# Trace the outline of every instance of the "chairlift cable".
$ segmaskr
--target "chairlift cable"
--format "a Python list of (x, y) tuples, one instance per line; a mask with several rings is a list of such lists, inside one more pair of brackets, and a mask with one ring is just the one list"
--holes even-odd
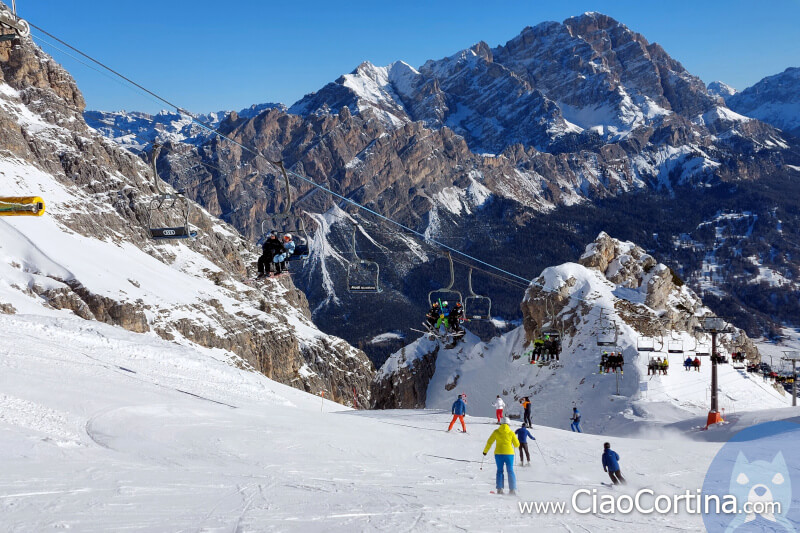
[(138, 83), (84, 52), (34, 24), (30, 24), (32, 27), (108, 71), (148, 94), (159, 101), (173, 108), (179, 113), (189, 117), (196, 124), (216, 135), (220, 138), (240, 147), (244, 150), (271, 163), (283, 171), (319, 189), (344, 202), (371, 214), (404, 230), (432, 244), (526, 283), (530, 283), (530, 280), (470, 255), (435, 239), (429, 238), (422, 233), (359, 203), (309, 178), (290, 169), (284, 169), (282, 161), (274, 161), (255, 150), (231, 138), (195, 117), (192, 113)]

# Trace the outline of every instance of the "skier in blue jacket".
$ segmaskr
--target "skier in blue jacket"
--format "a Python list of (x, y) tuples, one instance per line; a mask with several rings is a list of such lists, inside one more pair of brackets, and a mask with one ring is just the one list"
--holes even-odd
[(519, 449), (521, 462), (520, 467), (525, 465), (523, 450), (526, 456), (527, 454), (528, 462), (529, 466), (531, 461), (529, 451), (527, 443), (527, 439), (536, 440), (534, 436), (530, 433), (525, 423), (523, 423), (521, 427), (515, 431), (515, 432), (520, 443)]
[(454, 403), (451, 408), (451, 412), (453, 415), (451, 422), (447, 431), (451, 431), (457, 419), (461, 422), (463, 432), (466, 433), (466, 429), (464, 421), (464, 416), (466, 413), (466, 404), (463, 399), (461, 394), (459, 395), (457, 400)]
[(602, 457), (602, 462), (604, 470), (608, 473), (614, 485), (616, 485), (621, 483), (625, 485), (626, 481), (622, 475), (619, 464), (619, 455), (610, 448), (610, 443), (606, 442), (604, 445), (604, 451)]
[(582, 432), (580, 427), (581, 415), (577, 408), (578, 407), (573, 407), (573, 414), (571, 428), (573, 432)]

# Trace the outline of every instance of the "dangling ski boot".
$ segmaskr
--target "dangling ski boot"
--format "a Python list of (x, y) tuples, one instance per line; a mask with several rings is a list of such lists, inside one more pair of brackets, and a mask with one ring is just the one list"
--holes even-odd
[(516, 490), (510, 490), (509, 493), (509, 495), (515, 496), (516, 494)]
[(502, 488), (498, 488), (496, 492), (499, 496), (500, 495), (504, 494), (504, 489)]

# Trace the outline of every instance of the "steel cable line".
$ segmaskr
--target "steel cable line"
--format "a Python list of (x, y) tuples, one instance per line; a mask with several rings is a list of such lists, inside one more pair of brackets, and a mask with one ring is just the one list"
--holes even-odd
[[(285, 169), (281, 160), (274, 161), (267, 157), (257, 150), (251, 148), (220, 132), (210, 125), (196, 118), (192, 113), (132, 80), (96, 59), (34, 24), (30, 23), (31, 27), (36, 29), (74, 51), (99, 66), (105, 69), (163, 103), (173, 108), (180, 114), (187, 116), (196, 124), (222, 139), (234, 144), (255, 157), (259, 157), (270, 163), (289, 174), (353, 206), (420, 238), (421, 242), (430, 246), (434, 245), (511, 277), (513, 281), (494, 273), (496, 278), (509, 283), (525, 284), (525, 288), (536, 286), (547, 292), (556, 292), (546, 288), (543, 284), (516, 274), (454, 248), (438, 240), (427, 237), (422, 233), (359, 203), (313, 180), (290, 169)], [(586, 299), (573, 296), (571, 298), (588, 303), (592, 303)], [(462, 264), (475, 267), (467, 262)], [(601, 310), (606, 308), (599, 305)]]
[[(274, 165), (282, 167), (282, 161), (274, 161), (255, 150), (231, 138), (195, 117), (192, 113), (141, 85), (105, 64), (36, 25), (30, 22), (32, 27), (53, 39), (94, 63), (155, 98), (159, 101), (173, 108), (179, 113), (189, 117), (196, 124), (223, 139), (239, 147), (256, 157), (260, 157)], [(435, 239), (427, 237), (422, 233), (361, 204), (318, 183), (313, 180), (290, 169), (286, 169), (287, 174), (290, 174), (296, 178), (324, 191), (340, 200), (394, 225), (420, 238), (424, 241), (442, 248), (526, 283), (530, 284), (531, 280), (513, 273), (463, 252)]]
[[(259, 157), (298, 179), (307, 182), (318, 190), (326, 192), (332, 196), (418, 237), (422, 243), (432, 247), (434, 245), (511, 277), (513, 280), (481, 269), (480, 271), (501, 281), (527, 289), (532, 286), (536, 286), (547, 292), (556, 292), (546, 288), (544, 284), (515, 274), (490, 263), (479, 259), (435, 239), (427, 237), (422, 233), (342, 195), (319, 183), (290, 169), (284, 169), (282, 160), (274, 161), (255, 150), (231, 138), (195, 117), (192, 113), (141, 85), (96, 59), (34, 24), (30, 23), (32, 27), (53, 39), (147, 94), (151, 97), (173, 108), (179, 113), (188, 117), (196, 124), (222, 139), (234, 144), (255, 157)], [(88, 67), (99, 72), (99, 70), (81, 61), (65, 51), (58, 49)], [(577, 297), (574, 295), (570, 298), (592, 304), (588, 299)], [(478, 270), (476, 266), (463, 262), (458, 263), (469, 266)], [(607, 308), (593, 304), (602, 310)], [(47, 43), (57, 49), (55, 45)], [(43, 42), (47, 41), (39, 37)]]

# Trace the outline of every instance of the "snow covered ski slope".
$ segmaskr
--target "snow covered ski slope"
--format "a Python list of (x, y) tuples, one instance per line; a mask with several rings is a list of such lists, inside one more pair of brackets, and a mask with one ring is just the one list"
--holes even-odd
[[(607, 490), (599, 482), (608, 480), (600, 465), (603, 437), (534, 426), (533, 431), (544, 457), (532, 443), (533, 467), (518, 468), (519, 498), (489, 495), (494, 486), (494, 466), (488, 460), (481, 471), (481, 449), (494, 426), (489, 419), (467, 416), (468, 434), (443, 432), (450, 418), (449, 410), (355, 411), (274, 382), (258, 374), (235, 368), (222, 352), (176, 345), (159, 338), (65, 315), (60, 317), (0, 314), (0, 513), (5, 531), (435, 531), (509, 531), (532, 526), (538, 531), (628, 531), (703, 530), (699, 516), (581, 515), (532, 516), (519, 513), (519, 501), (569, 501), (576, 488)], [(611, 439), (630, 484), (625, 491), (646, 487), (671, 493), (701, 487), (704, 469), (720, 445), (663, 434), (659, 440)], [(792, 416), (784, 409), (769, 414), (774, 418)]]
[[(700, 371), (686, 371), (682, 365), (687, 357), (696, 358), (704, 339), (695, 337), (693, 323), (712, 312), (684, 285), (676, 285), (668, 268), (631, 243), (617, 241), (602, 233), (596, 242), (588, 245), (582, 261), (591, 265), (605, 252), (602, 268), (576, 263), (567, 263), (545, 269), (531, 285), (523, 303), (524, 325), (485, 343), (469, 332), (463, 342), (450, 349), (422, 337), (391, 356), (379, 371), (378, 381), (384, 384), (398, 382), (398, 388), (420, 376), (420, 362), (433, 359), (435, 371), (425, 385), (424, 407), (447, 410), (458, 393), (467, 393), (474, 414), (492, 416), (495, 396), (502, 395), (512, 416), (522, 416), (519, 399), (530, 396), (534, 423), (568, 430), (573, 406), (577, 406), (583, 414), (582, 429), (597, 434), (634, 435), (649, 427), (666, 425), (706, 414), (710, 406), (711, 361), (709, 356), (701, 356)], [(791, 397), (756, 375), (728, 364), (718, 365), (719, 405), (726, 415), (747, 411), (791, 406)], [(560, 359), (543, 366), (529, 364), (526, 354), (532, 347), (533, 324), (553, 323), (553, 316), (542, 316), (542, 308), (557, 309), (555, 321), (565, 332)], [(625, 362), (623, 374), (599, 372), (602, 352), (623, 352)], [(668, 358), (670, 365), (667, 375), (648, 375), (649, 358)], [(734, 349), (733, 338), (744, 333), (720, 335), (720, 353), (727, 354)], [(598, 346), (604, 323), (612, 325), (611, 346)], [(649, 333), (655, 351), (639, 351), (639, 341)]]

